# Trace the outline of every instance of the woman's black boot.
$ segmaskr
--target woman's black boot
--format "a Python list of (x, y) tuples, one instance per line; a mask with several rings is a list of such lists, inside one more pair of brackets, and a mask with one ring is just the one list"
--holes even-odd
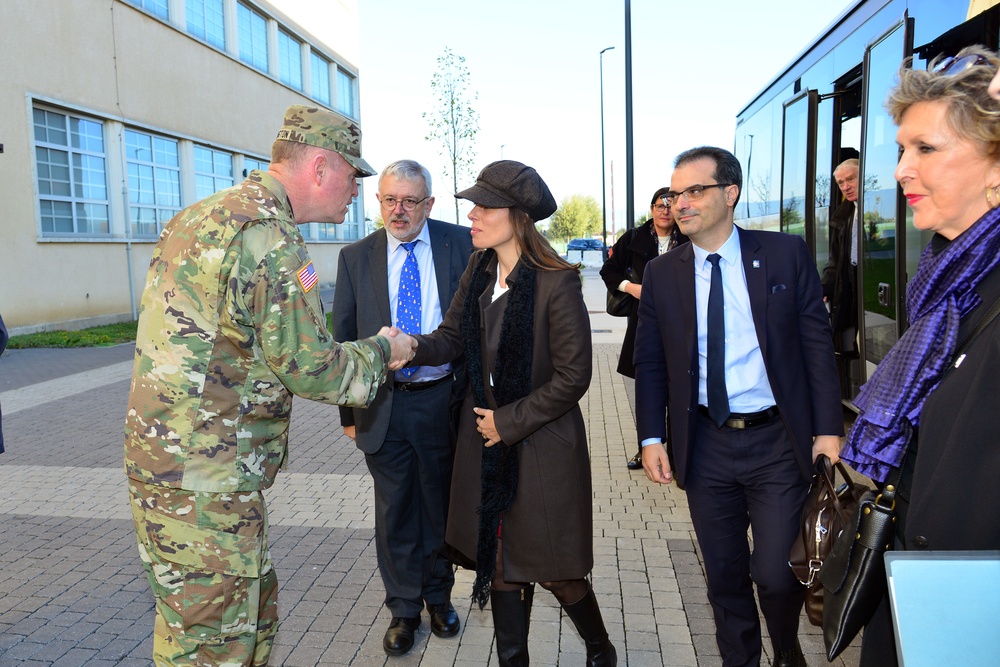
[(570, 605), (562, 605), (563, 610), (574, 624), (585, 643), (588, 667), (614, 667), (617, 663), (617, 653), (609, 639), (593, 589), (590, 589), (582, 599)]
[(500, 667), (525, 667), (529, 666), (528, 641), (528, 634), (534, 587), (531, 585), (514, 591), (505, 591), (491, 590), (490, 595), (497, 651)]

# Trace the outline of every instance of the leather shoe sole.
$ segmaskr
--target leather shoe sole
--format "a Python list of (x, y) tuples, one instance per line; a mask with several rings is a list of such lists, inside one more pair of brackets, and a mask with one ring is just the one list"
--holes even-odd
[(393, 617), (384, 637), (383, 646), (386, 653), (391, 656), (399, 656), (408, 652), (414, 645), (415, 632), (420, 624), (420, 618)]
[(451, 603), (445, 603), (436, 605), (427, 604), (427, 607), (430, 617), (431, 630), (434, 635), (440, 638), (450, 638), (456, 636), (460, 629), (460, 622), (456, 612)]

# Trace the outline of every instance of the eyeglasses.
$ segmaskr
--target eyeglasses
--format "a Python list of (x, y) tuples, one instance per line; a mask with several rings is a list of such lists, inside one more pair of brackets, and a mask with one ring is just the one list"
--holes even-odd
[(670, 206), (665, 204), (655, 204), (652, 208), (658, 213), (662, 213), (665, 211), (670, 209)]
[(413, 212), (419, 204), (427, 200), (430, 196), (419, 199), (409, 197), (398, 199), (392, 196), (378, 197), (383, 209), (390, 210), (395, 210), (397, 204), (401, 204), (404, 210), (408, 212)]
[(724, 188), (735, 184), (729, 183), (718, 183), (706, 185), (695, 185), (678, 192), (668, 191), (662, 198), (665, 203), (669, 206), (673, 205), (682, 194), (690, 201), (697, 201), (703, 198), (707, 189), (712, 188)]
[(944, 76), (953, 76), (961, 73), (973, 67), (984, 65), (990, 65), (989, 60), (984, 56), (977, 54), (970, 54), (959, 58), (953, 57), (947, 58), (936, 65), (933, 70), (934, 73)]

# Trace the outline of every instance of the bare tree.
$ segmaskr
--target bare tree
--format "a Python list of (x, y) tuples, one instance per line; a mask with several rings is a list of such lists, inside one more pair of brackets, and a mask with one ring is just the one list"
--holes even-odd
[(758, 209), (758, 215), (763, 216), (767, 214), (769, 206), (769, 202), (771, 194), (771, 177), (769, 173), (765, 176), (759, 176), (753, 179), (751, 183), (752, 188), (758, 199), (757, 205)]
[[(474, 176), (471, 168), (475, 157), (474, 142), (479, 129), (478, 114), (473, 107), (479, 96), (470, 86), (470, 74), (463, 57), (456, 54), (446, 47), (442, 55), (437, 58), (437, 70), (431, 79), (431, 87), (437, 101), (437, 110), (421, 113), (431, 128), (426, 140), (437, 142), (442, 146), (441, 154), (449, 159), (448, 171), (453, 184), (453, 193), (458, 192), (458, 177)], [(455, 222), (459, 223), (459, 204), (455, 199)]]

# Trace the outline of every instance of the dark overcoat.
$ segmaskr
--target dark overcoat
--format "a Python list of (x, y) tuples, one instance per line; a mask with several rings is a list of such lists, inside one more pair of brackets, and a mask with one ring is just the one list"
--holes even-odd
[[(856, 270), (851, 263), (850, 253), (851, 245), (851, 234), (855, 233), (853, 222), (855, 203), (846, 199), (833, 213), (830, 218), (829, 244), (830, 254), (822, 274), (823, 293), (830, 305), (831, 324), (834, 332), (842, 332), (848, 329), (857, 327), (858, 321), (853, 285), (857, 282), (852, 276)], [(838, 335), (835, 339), (835, 347), (839, 349), (842, 344)]]
[[(647, 262), (658, 256), (659, 248), (653, 220), (651, 219), (640, 227), (627, 230), (612, 247), (611, 255), (603, 265), (600, 274), (610, 293), (616, 291), (623, 280), (630, 280), (641, 284)], [(634, 379), (635, 372), (633, 361), (635, 337), (638, 318), (638, 298), (630, 300), (630, 309), (627, 319), (627, 325), (617, 368), (617, 373)], [(674, 225), (672, 232), (671, 249), (689, 241)]]
[[(489, 285), (479, 299), (483, 379), (489, 409), (493, 409), (496, 427), (505, 444), (495, 445), (518, 447), (519, 481), (513, 506), (502, 516), (502, 556), (506, 580), (518, 582), (558, 581), (585, 577), (593, 567), (592, 492), (588, 442), (579, 402), (588, 389), (592, 372), (591, 332), (579, 274), (573, 270), (537, 271), (534, 312), (534, 342), (530, 363), (532, 391), (526, 397), (499, 407), (490, 389), (490, 373), (495, 367), (500, 328), (509, 292), (492, 301), (497, 269), (496, 258), (487, 266)], [(477, 430), (474, 398), (470, 386), (462, 405), (446, 535), (446, 541), (458, 563), (474, 569), (477, 549), (483, 439)], [(434, 333), (420, 337), (414, 364), (440, 364), (463, 352), (461, 328), (468, 287), (483, 252), (474, 253), (442, 325)], [(524, 266), (519, 263), (506, 280), (514, 284)]]

